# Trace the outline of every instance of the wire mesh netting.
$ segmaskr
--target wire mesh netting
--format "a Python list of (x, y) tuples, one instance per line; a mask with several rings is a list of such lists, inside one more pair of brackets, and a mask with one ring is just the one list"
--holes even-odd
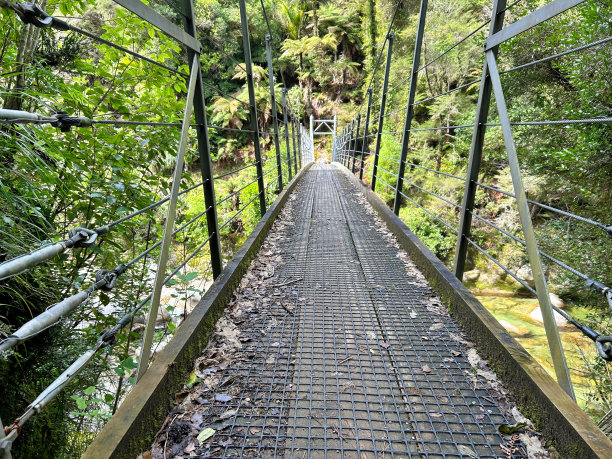
[[(515, 422), (507, 414), (507, 400), (488, 385), (482, 375), (491, 374), (464, 339), (457, 324), (446, 313), (437, 296), (397, 246), (363, 198), (334, 165), (315, 165), (307, 172), (292, 201), (292, 221), (286, 222), (285, 234), (278, 236), (275, 254), (285, 261), (274, 269), (274, 278), (261, 284), (247, 277), (238, 293), (256, 305), (236, 319), (243, 344), (230, 365), (214, 368), (219, 382), (213, 390), (203, 392), (196, 409), (199, 428), (211, 425), (215, 435), (195, 443), (193, 453), (218, 457), (500, 457), (504, 440), (497, 427)], [(180, 418), (161, 435), (183, 449), (199, 431), (192, 428), (193, 414), (178, 406), (168, 419)], [(181, 434), (181, 419), (191, 419), (190, 427)], [(520, 448), (513, 457), (523, 457)]]

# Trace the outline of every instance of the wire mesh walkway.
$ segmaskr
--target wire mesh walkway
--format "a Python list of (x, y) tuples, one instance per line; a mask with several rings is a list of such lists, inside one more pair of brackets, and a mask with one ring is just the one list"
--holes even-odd
[[(229, 315), (235, 323), (246, 322), (239, 340), (245, 342), (231, 363), (199, 370), (204, 374), (216, 372), (216, 388), (194, 395), (169, 415), (157, 445), (171, 440), (177, 454), (187, 452), (208, 457), (463, 457), (506, 457), (498, 426), (516, 422), (507, 415), (509, 407), (501, 388), (491, 389), (496, 377), (487, 370), (420, 273), (404, 255), (363, 198), (340, 170), (331, 165), (314, 165), (306, 174), (291, 200), (292, 221), (285, 222), (285, 234), (268, 237), (277, 240), (274, 253), (264, 245), (259, 256), (277, 256), (285, 262), (275, 269), (273, 281), (247, 274), (237, 295), (258, 305)], [(195, 435), (210, 424), (215, 434), (196, 443)], [(273, 269), (256, 259), (263, 271)], [(521, 457), (520, 447), (512, 457)]]

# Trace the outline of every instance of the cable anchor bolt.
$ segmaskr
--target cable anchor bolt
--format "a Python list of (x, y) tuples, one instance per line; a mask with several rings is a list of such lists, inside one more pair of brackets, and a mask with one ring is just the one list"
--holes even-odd
[(60, 132), (69, 132), (72, 127), (92, 127), (92, 120), (86, 117), (79, 117), (69, 116), (65, 111), (59, 111), (53, 115), (52, 114), (53, 121), (51, 121), (51, 126), (60, 128)]
[(601, 335), (596, 338), (596, 347), (601, 358), (607, 361), (612, 361), (612, 336), (607, 336)]
[(40, 28), (45, 28), (52, 27), (58, 30), (66, 31), (70, 28), (68, 24), (51, 16), (37, 4), (33, 2), (23, 2), (18, 5), (19, 11), (16, 12), (20, 19), (25, 24), (31, 24)]
[(96, 231), (80, 227), (70, 229), (68, 234), (71, 242), (72, 242), (74, 247), (83, 248), (87, 248), (93, 245), (97, 239), (98, 235), (100, 235)]
[(105, 283), (97, 287), (103, 291), (111, 291), (114, 287), (119, 276), (124, 273), (127, 267), (123, 264), (117, 266), (113, 271), (104, 269), (100, 270), (96, 273), (95, 279), (96, 283), (104, 281)]

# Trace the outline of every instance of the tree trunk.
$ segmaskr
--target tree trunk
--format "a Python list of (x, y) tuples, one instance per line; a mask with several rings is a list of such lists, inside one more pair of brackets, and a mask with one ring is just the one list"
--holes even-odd
[(313, 33), (314, 31), (314, 36), (319, 37), (319, 25), (318, 12), (319, 2), (318, 0), (314, 0), (312, 6), (313, 14), (314, 28)]
[(376, 0), (368, 0), (367, 10), (368, 20), (368, 39), (369, 43), (368, 50), (371, 68), (376, 64), (376, 53), (377, 55), (376, 42), (377, 29), (376, 18)]
[[(26, 24), (22, 29), (18, 47), (16, 60), (17, 66), (15, 70), (16, 75), (7, 87), (11, 88), (11, 94), (5, 100), (4, 109), (22, 110), (23, 106), (23, 98), (21, 95), (22, 90), (26, 87), (26, 73), (28, 66), (32, 63), (34, 54), (40, 33), (40, 29), (34, 25)], [(39, 5), (43, 10), (46, 8), (47, 0), (42, 0)]]

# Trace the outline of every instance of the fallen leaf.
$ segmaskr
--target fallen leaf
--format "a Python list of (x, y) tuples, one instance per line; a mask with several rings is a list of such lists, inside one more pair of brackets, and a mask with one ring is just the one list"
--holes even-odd
[(462, 353), (456, 350), (452, 349), (450, 350), (452, 351), (450, 351), (453, 356), (460, 356), (461, 354)]
[(412, 311), (410, 312), (410, 316), (412, 319), (416, 319), (418, 316), (416, 312)]
[(421, 336), (422, 340), (427, 341), (431, 340), (428, 338), (430, 337), (425, 336)]
[(203, 421), (203, 415), (200, 413), (196, 413), (191, 416), (190, 420), (195, 426), (193, 427), (198, 427)]
[(202, 380), (196, 375), (195, 371), (192, 371), (186, 384), (187, 388), (191, 388), (196, 384), (198, 383)]
[(434, 417), (441, 417), (444, 416), (440, 413), (435, 412), (431, 412), (430, 411), (429, 416)]
[(214, 435), (216, 431), (214, 429), (210, 428), (205, 428), (199, 433), (197, 437), (198, 441), (202, 444), (205, 441)]
[(252, 426), (249, 430), (249, 432), (251, 435), (255, 435), (261, 432), (261, 430), (253, 427)]
[(232, 397), (226, 394), (218, 394), (215, 396), (215, 400), (219, 402), (227, 402), (233, 399), (232, 398)]
[(237, 412), (237, 410), (229, 410), (221, 414), (219, 418), (222, 420), (224, 420), (234, 416)]
[(445, 326), (441, 323), (435, 323), (429, 327), (429, 331), (435, 331), (440, 329), (444, 327)]
[(432, 370), (428, 365), (424, 365), (422, 368), (422, 371), (428, 373), (432, 372)]
[(389, 344), (388, 342), (382, 341), (378, 343), (380, 344), (379, 345), (385, 349), (388, 349), (390, 345)]
[(520, 423), (512, 424), (504, 424), (499, 426), (498, 428), (499, 432), (503, 435), (512, 435), (520, 431), (526, 427), (527, 427), (527, 423), (523, 422), (518, 422)]
[(191, 442), (192, 443), (189, 443), (187, 447), (184, 449), (184, 453), (190, 454), (194, 452), (195, 452), (196, 446), (195, 448), (195, 443)]
[(469, 447), (464, 445), (457, 445), (457, 447), (459, 451), (462, 455), (465, 455), (472, 458), (476, 458), (478, 457), (476, 453)]

